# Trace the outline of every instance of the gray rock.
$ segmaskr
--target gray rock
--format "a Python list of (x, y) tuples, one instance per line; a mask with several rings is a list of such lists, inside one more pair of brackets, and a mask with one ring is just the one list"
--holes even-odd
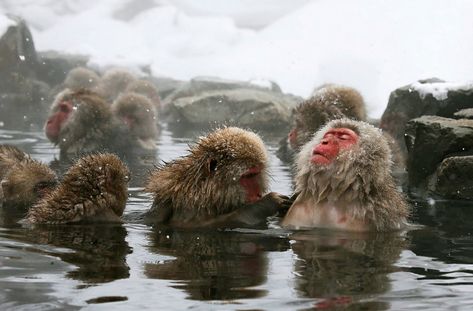
[(444, 198), (453, 199), (465, 199), (469, 200), (473, 199), (473, 156), (455, 156), (444, 159), (438, 168), (435, 175), (432, 179), (429, 185), (429, 189), (431, 192)]
[(201, 92), (197, 95), (192, 96), (180, 97), (170, 103), (171, 117), (171, 122), (178, 122), (182, 124), (199, 125), (210, 125), (229, 124), (258, 129), (280, 128), (285, 126), (289, 126), (291, 119), (291, 111), (297, 104), (299, 99), (293, 96), (289, 96), (270, 91), (253, 88), (247, 89), (240, 88), (236, 89), (218, 90)]
[(166, 98), (165, 102), (172, 102), (177, 99), (183, 97), (187, 97), (197, 95), (209, 91), (220, 91), (238, 89), (253, 89), (271, 91), (282, 93), (280, 88), (276, 83), (270, 82), (272, 87), (268, 88), (262, 87), (256, 84), (240, 81), (228, 80), (215, 77), (197, 77), (192, 79), (188, 82), (182, 85)]
[(458, 119), (473, 119), (473, 108), (469, 108), (467, 109), (463, 109), (455, 113), (454, 112), (454, 117)]
[[(436, 78), (421, 80), (417, 83), (411, 84), (394, 90), (390, 95), (389, 102), (380, 122), (380, 127), (394, 137), (398, 142), (405, 153), (404, 134), (407, 122), (412, 119), (425, 115), (435, 115), (450, 118), (454, 117), (454, 113), (462, 109), (469, 108), (473, 108), (473, 86), (465, 88), (452, 86), (452, 83), (448, 83)], [(441, 97), (436, 94), (421, 91), (423, 87), (435, 89), (439, 89), (443, 88), (447, 90)]]
[(462, 119), (458, 120), (434, 116), (425, 116), (409, 121), (406, 126), (406, 144), (408, 152), (407, 168), (408, 174), (409, 188), (414, 191), (425, 192), (432, 179), (435, 174), (440, 163), (446, 158), (454, 156), (467, 156), (473, 154), (473, 120)]
[(37, 70), (41, 79), (47, 83), (52, 86), (56, 86), (63, 82), (70, 70), (77, 67), (85, 67), (88, 61), (88, 57), (83, 55), (77, 55), (65, 54), (53, 51), (44, 52), (38, 53), (39, 65)]
[(166, 101), (167, 97), (188, 82), (180, 80), (178, 80), (166, 77), (158, 77), (150, 76), (146, 79), (148, 79), (157, 87), (160, 97), (162, 101)]

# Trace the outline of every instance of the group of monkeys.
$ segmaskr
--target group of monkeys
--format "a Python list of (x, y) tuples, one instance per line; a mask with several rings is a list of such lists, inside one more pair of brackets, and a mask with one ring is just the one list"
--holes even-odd
[[(287, 149), (294, 154), (295, 168), (295, 194), (289, 197), (268, 191), (268, 155), (262, 139), (254, 132), (236, 127), (222, 127), (197, 140), (186, 155), (166, 163), (158, 164), (150, 173), (144, 189), (153, 195), (153, 205), (144, 216), (145, 223), (183, 228), (228, 228), (265, 226), (268, 216), (279, 215), (281, 227), (293, 229), (318, 227), (354, 231), (379, 231), (398, 230), (407, 225), (409, 209), (404, 196), (398, 191), (392, 175), (392, 143), (381, 130), (366, 122), (365, 106), (361, 95), (353, 88), (329, 84), (317, 88), (311, 98), (301, 103), (294, 113), (295, 123), (285, 142)], [(64, 175), (60, 182), (52, 169), (13, 146), (0, 145), (0, 202), (5, 206), (24, 207), (25, 215), (21, 222), (28, 224), (57, 224), (91, 222), (120, 222), (127, 200), (127, 189), (130, 173), (127, 167), (116, 154), (141, 149), (154, 150), (158, 131), (156, 118), (160, 107), (159, 94), (151, 82), (138, 79), (123, 70), (112, 70), (101, 77), (89, 69), (77, 68), (69, 73), (51, 107), (50, 115), (44, 126), (46, 136), (59, 147), (62, 158), (79, 158)]]

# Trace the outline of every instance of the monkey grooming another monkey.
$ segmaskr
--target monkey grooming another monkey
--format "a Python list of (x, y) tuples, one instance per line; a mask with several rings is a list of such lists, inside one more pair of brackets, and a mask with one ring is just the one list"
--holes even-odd
[(400, 229), (404, 225), (409, 214), (408, 206), (403, 196), (397, 191), (391, 172), (391, 151), (387, 142), (381, 131), (367, 123), (348, 119), (332, 120), (315, 134), (313, 139), (302, 147), (297, 159), (296, 192), (299, 193), (282, 222), (282, 227), (297, 228), (319, 227), (353, 231), (384, 231)]
[(57, 183), (57, 176), (47, 165), (31, 158), (30, 156), (14, 146), (4, 145), (0, 145), (0, 202), (7, 206), (22, 207), (29, 207), (40, 198), (53, 189)]
[(112, 105), (112, 111), (115, 116), (125, 124), (129, 131), (132, 140), (137, 142), (140, 147), (147, 150), (151, 150), (156, 149), (156, 142), (158, 131), (156, 120), (156, 116), (157, 114), (155, 108), (149, 99), (146, 97), (137, 93), (124, 93), (117, 98)]
[(274, 193), (269, 193), (263, 197), (268, 185), (268, 177), (267, 168), (268, 156), (262, 140), (255, 133), (234, 127), (227, 127), (214, 131), (205, 137), (201, 137), (195, 146), (191, 147), (189, 154), (165, 164), (158, 166), (149, 178), (145, 190), (153, 194), (154, 198), (153, 206), (146, 216), (146, 222), (151, 223), (160, 223), (169, 224), (176, 227), (232, 227), (253, 225), (265, 223), (267, 217), (275, 214), (283, 203), (284, 199)]
[(81, 158), (68, 170), (59, 186), (53, 191), (45, 196), (31, 208), (23, 222), (29, 224), (58, 224), (82, 222), (121, 222), (120, 217), (123, 213), (127, 198), (127, 185), (129, 178), (129, 172), (127, 168), (119, 158), (112, 154), (93, 154)]
[(120, 125), (118, 121), (113, 115), (110, 105), (105, 102), (99, 95), (91, 91), (83, 89), (76, 91), (66, 89), (57, 95), (55, 100), (52, 105), (50, 114), (44, 128), (46, 135), (50, 141), (58, 145), (61, 153), (61, 158), (71, 158), (83, 154), (100, 151), (122, 152), (129, 149), (133, 145), (125, 127)]

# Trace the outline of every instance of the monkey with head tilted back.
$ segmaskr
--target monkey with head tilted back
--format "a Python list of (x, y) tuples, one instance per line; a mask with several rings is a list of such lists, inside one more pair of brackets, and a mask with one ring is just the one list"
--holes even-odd
[(266, 223), (266, 217), (277, 213), (279, 209), (284, 207), (286, 200), (273, 192), (263, 196), (267, 189), (268, 183), (268, 156), (262, 140), (255, 133), (234, 127), (225, 127), (217, 130), (199, 139), (196, 145), (190, 148), (190, 154), (159, 166), (152, 172), (145, 189), (154, 196), (153, 206), (146, 216), (147, 223), (162, 223), (177, 227), (228, 227), (251, 226)]
[(409, 208), (403, 196), (397, 189), (391, 174), (391, 153), (388, 143), (380, 130), (364, 122), (345, 119), (331, 121), (316, 133), (312, 140), (303, 146), (297, 158), (296, 191), (298, 195), (282, 222), (282, 226), (291, 228), (320, 227), (356, 231), (368, 231), (373, 230), (382, 231), (399, 229), (403, 227), (409, 214)]

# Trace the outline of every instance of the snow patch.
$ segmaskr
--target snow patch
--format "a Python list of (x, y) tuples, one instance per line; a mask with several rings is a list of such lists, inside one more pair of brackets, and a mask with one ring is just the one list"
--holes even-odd
[(1, 37), (5, 34), (7, 30), (10, 26), (14, 26), (16, 24), (15, 21), (14, 21), (5, 15), (3, 15), (1, 9), (0, 12), (0, 37)]
[(448, 98), (448, 91), (465, 90), (473, 89), (473, 82), (439, 82), (427, 83), (416, 82), (410, 85), (410, 87), (413, 90), (417, 91), (423, 100), (428, 94), (432, 95), (435, 99), (439, 100), (444, 100)]

